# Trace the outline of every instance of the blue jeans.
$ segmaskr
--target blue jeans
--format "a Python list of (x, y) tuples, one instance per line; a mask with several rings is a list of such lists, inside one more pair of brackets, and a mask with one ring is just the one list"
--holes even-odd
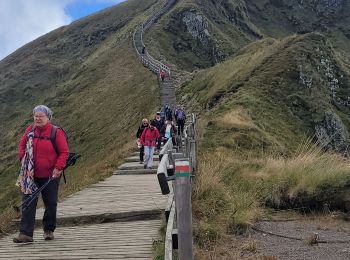
[(144, 165), (149, 168), (152, 167), (153, 163), (153, 159), (154, 151), (155, 147), (145, 146), (144, 147), (144, 157), (145, 155)]
[[(41, 193), (43, 201), (45, 206), (45, 210), (43, 218), (43, 227), (44, 231), (54, 231), (56, 227), (56, 215), (57, 211), (58, 191), (60, 178), (54, 179), (43, 189)], [(20, 225), (20, 233), (33, 237), (35, 222), (36, 208), (38, 200), (37, 196), (28, 206), (25, 210), (22, 210), (22, 215)], [(47, 178), (35, 178), (35, 182), (38, 188), (44, 185), (48, 180)], [(23, 194), (22, 201), (26, 200), (30, 196), (26, 194)]]

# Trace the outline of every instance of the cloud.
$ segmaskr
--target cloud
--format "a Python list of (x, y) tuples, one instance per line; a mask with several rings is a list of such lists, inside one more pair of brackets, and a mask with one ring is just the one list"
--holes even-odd
[(87, 3), (96, 3), (115, 4), (125, 1), (123, 0), (0, 0), (0, 60), (2, 59), (20, 47), (42, 35), (51, 31), (63, 25), (69, 24), (74, 19), (68, 15), (65, 8), (71, 4), (77, 5)]
[(70, 2), (70, 0), (6, 0), (0, 2), (0, 60), (23, 45), (46, 33), (63, 25), (70, 23), (72, 19), (64, 13), (64, 6)]

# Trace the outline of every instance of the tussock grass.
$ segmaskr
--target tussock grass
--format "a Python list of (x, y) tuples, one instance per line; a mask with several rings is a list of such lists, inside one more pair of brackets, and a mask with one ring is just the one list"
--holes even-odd
[(194, 187), (195, 236), (198, 247), (205, 247), (209, 244), (214, 245), (226, 235), (234, 233), (244, 233), (254, 222), (265, 214), (265, 207), (282, 208), (300, 210), (304, 212), (324, 211), (325, 205), (328, 211), (342, 209), (344, 202), (350, 199), (349, 187), (350, 183), (350, 167), (349, 160), (338, 155), (324, 152), (307, 140), (291, 157), (274, 156), (269, 154), (259, 157), (248, 155), (244, 156), (236, 154), (228, 149), (218, 148), (214, 151), (200, 154), (200, 164)]
[(331, 209), (339, 209), (344, 202), (350, 198), (350, 192), (346, 191), (350, 188), (350, 175), (349, 177), (350, 167), (349, 160), (336, 154), (325, 153), (315, 145), (311, 145), (310, 143), (306, 143), (292, 158), (267, 158), (262, 170), (258, 173), (262, 178), (266, 191), (266, 199), (267, 204), (277, 207), (287, 208), (290, 207), (301, 207), (307, 210), (320, 209), (327, 207)]

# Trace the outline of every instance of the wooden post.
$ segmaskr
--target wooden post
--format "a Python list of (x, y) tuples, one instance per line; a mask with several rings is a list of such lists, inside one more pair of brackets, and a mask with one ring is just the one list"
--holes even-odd
[(191, 156), (190, 154), (191, 161), (191, 165), (193, 174), (195, 174), (197, 169), (197, 145), (196, 140), (191, 140)]
[(191, 188), (191, 175), (189, 161), (188, 159), (176, 159), (175, 162), (175, 170), (176, 178), (174, 182), (175, 196), (177, 217), (178, 239), (178, 245), (179, 247), (178, 252), (179, 260), (193, 260), (193, 253), (192, 222)]

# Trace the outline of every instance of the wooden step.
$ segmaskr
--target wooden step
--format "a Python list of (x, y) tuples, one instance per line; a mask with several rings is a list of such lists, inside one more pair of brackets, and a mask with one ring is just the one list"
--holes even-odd
[[(118, 167), (118, 170), (127, 170), (140, 169), (144, 169), (144, 165), (139, 163), (140, 162), (127, 162), (123, 164)], [(159, 163), (159, 161), (155, 161), (155, 163), (154, 161), (152, 167), (156, 169), (158, 167)]]
[[(133, 157), (129, 157), (125, 159), (125, 162), (139, 162), (139, 158), (140, 160), (139, 156), (131, 156)], [(154, 156), (153, 159), (153, 161), (159, 161), (159, 157), (158, 156)]]
[(117, 170), (112, 173), (115, 175), (137, 175), (152, 174), (156, 174), (157, 172), (157, 168), (155, 167), (152, 169), (139, 169), (121, 170)]

